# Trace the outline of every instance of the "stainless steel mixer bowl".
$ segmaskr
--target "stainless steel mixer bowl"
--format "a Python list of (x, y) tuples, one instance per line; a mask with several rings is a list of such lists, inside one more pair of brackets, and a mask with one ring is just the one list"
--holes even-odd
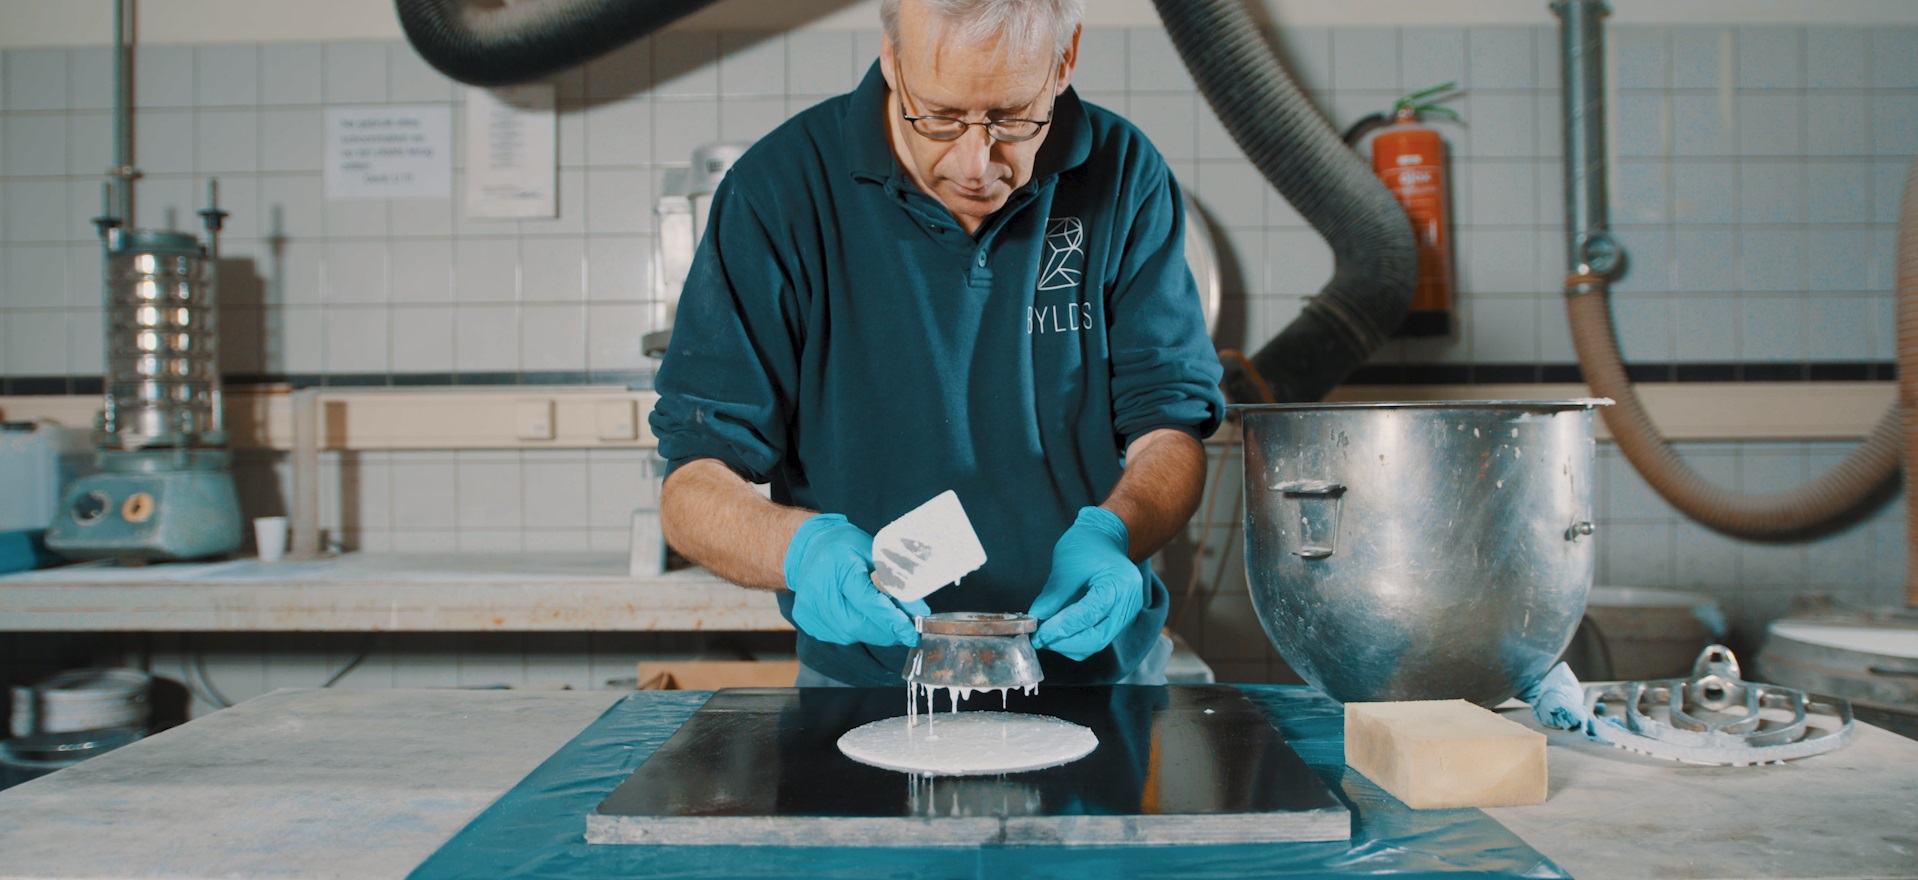
[(1461, 698), (1487, 706), (1503, 701), (1543, 675), (1567, 644), (1580, 618), (1594, 574), (1592, 527), (1593, 408), (1610, 401), (1573, 401), (1267, 405), (1238, 407), (1245, 438), (1246, 566), (1253, 603), (1268, 638), (1299, 675), (1340, 702)]

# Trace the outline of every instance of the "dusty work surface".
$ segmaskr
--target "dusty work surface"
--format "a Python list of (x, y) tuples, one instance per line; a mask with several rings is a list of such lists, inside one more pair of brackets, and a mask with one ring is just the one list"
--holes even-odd
[[(904, 688), (722, 690), (703, 705), (587, 819), (587, 839), (593, 843), (802, 846), (897, 846), (1190, 844), (1346, 840), (1350, 837), (1351, 813), (1286, 742), (1269, 720), (1233, 686), (1155, 687), (1048, 687), (1008, 696), (1006, 710), (1060, 718), (1089, 728), (1100, 742), (1089, 756), (1061, 766), (1001, 776), (927, 778), (861, 764), (841, 754), (836, 742), (848, 729), (904, 713)], [(1000, 707), (991, 696), (971, 700), (974, 709)], [(930, 722), (934, 728), (954, 715), (941, 712)]]
[[(585, 842), (580, 820), (681, 729), (711, 693), (636, 693), (616, 704), (464, 829), (410, 876), (410, 880), (482, 880), (488, 878), (599, 880), (610, 877), (735, 878), (847, 880), (1061, 878), (1097, 877), (1106, 880), (1301, 878), (1379, 874), (1453, 874), (1492, 880), (1546, 880), (1568, 876), (1509, 831), (1477, 810), (1411, 812), (1362, 778), (1345, 771), (1339, 746), (1342, 712), (1339, 705), (1309, 687), (1237, 686), (1351, 811), (1350, 840), (1265, 843), (1085, 846), (991, 845), (967, 846), (870, 846), (606, 845)], [(1146, 762), (1177, 766), (1176, 756), (1148, 752)], [(1109, 789), (1109, 781), (1097, 780), (1090, 795)]]
[[(586, 851), (620, 852), (637, 870), (595, 876), (666, 874), (687, 878), (726, 874), (777, 877), (1033, 877), (1037, 851), (1062, 854), (1047, 876), (1252, 877), (1276, 875), (1283, 852), (1337, 847), (1338, 867), (1318, 873), (1367, 874), (1406, 854), (1369, 844), (1387, 822), (1416, 820), (1456, 827), (1488, 814), (1518, 834), (1498, 845), (1512, 873), (1541, 875), (1511, 847), (1519, 838), (1578, 877), (1918, 877), (1918, 743), (1869, 727), (1841, 751), (1780, 766), (1719, 770), (1656, 762), (1554, 733), (1549, 748), (1552, 790), (1545, 805), (1488, 810), (1398, 811), (1371, 802), (1384, 793), (1342, 768), (1336, 703), (1310, 722), (1326, 729), (1294, 747), (1356, 809), (1353, 843), (1221, 847), (1056, 849), (898, 850), (892, 853), (812, 848), (783, 859), (761, 848), (595, 846), (584, 842), (582, 819), (704, 700), (705, 694), (419, 690), (362, 692), (278, 691), (0, 794), (0, 878), (401, 878), (419, 868), (422, 877), (567, 876), (548, 868)], [(467, 842), (510, 844), (543, 832), (525, 816), (495, 816), (501, 794), (542, 780), (555, 792), (573, 789), (569, 809), (530, 814), (551, 824), (555, 853), (538, 862), (520, 859), (511, 870), (437, 870)], [(607, 723), (608, 766), (592, 780), (551, 760), (564, 744)], [(1301, 687), (1246, 686), (1248, 698), (1300, 718), (1296, 707), (1330, 702)], [(1425, 860), (1417, 869), (1430, 873), (1466, 870), (1462, 865)]]
[(631, 578), (626, 553), (449, 553), (441, 554), (351, 553), (314, 560), (264, 563), (254, 559), (133, 566), (87, 564), (0, 576), (0, 631), (350, 631), (733, 631), (790, 630), (769, 593), (735, 588), (700, 568)]
[(0, 792), (0, 878), (400, 878), (622, 695), (618, 692), (386, 691), (284, 690), (265, 695), (40, 779)]
[[(1576, 877), (1769, 878), (1918, 878), (1918, 742), (1863, 724), (1856, 740), (1834, 752), (1780, 764), (1744, 767), (1708, 767), (1655, 758), (1587, 741), (1573, 734), (1553, 733), (1548, 742), (1549, 799), (1545, 805), (1485, 809)], [(1502, 713), (1537, 730), (1528, 709)]]

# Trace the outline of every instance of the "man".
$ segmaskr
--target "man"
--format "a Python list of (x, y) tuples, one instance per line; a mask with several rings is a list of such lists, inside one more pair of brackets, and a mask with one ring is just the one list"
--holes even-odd
[[(882, 55), (856, 91), (804, 111), (755, 145), (726, 175), (682, 296), (651, 422), (669, 467), (660, 505), (668, 542), (729, 582), (778, 591), (781, 610), (799, 629), (800, 685), (897, 685), (908, 649), (919, 640), (911, 617), (938, 611), (1027, 611), (1043, 621), (1034, 636), (1048, 683), (1163, 683), (1167, 591), (1146, 560), (1189, 520), (1200, 499), (1206, 460), (1199, 440), (1216, 429), (1222, 410), (1219, 375), (1184, 255), (1179, 193), (1160, 156), (1137, 130), (1109, 112), (1081, 103), (1071, 89), (1084, 0), (884, 0)], [(989, 556), (984, 567), (923, 601), (901, 605), (871, 585), (871, 533), (945, 489), (956, 490)], [(751, 484), (771, 482), (770, 501)]]

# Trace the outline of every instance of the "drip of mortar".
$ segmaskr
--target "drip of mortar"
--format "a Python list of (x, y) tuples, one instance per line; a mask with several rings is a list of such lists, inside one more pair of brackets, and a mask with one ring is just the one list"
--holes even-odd
[[(919, 694), (924, 690), (930, 719), (935, 691), (947, 689), (952, 710), (976, 691), (1000, 691), (1003, 703), (1006, 692), (1016, 687), (1032, 693), (1043, 676), (1029, 638), (1038, 621), (1025, 614), (978, 612), (942, 612), (915, 620), (922, 642), (909, 654), (903, 674), (908, 683), (909, 715), (916, 722)], [(903, 602), (922, 599), (982, 566), (987, 557), (956, 493), (948, 489), (893, 521), (874, 534), (874, 586)]]
[(1037, 619), (1025, 614), (976, 612), (940, 612), (916, 620), (921, 634), (920, 644), (909, 653), (903, 674), (908, 684), (909, 714), (916, 720), (920, 692), (924, 691), (929, 719), (933, 709), (933, 694), (940, 689), (947, 690), (953, 712), (958, 711), (959, 702), (979, 691), (999, 691), (1003, 700), (1007, 691), (1016, 688), (1032, 694), (1044, 677), (1029, 636), (1037, 627)]

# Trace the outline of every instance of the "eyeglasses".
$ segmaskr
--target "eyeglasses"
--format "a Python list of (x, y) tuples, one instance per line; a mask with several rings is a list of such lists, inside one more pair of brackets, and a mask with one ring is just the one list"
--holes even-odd
[[(960, 138), (974, 125), (984, 126), (991, 137), (998, 142), (1016, 143), (1034, 139), (1051, 120), (1056, 104), (1056, 95), (1053, 108), (1049, 108), (1046, 120), (1008, 118), (972, 122), (957, 118), (937, 115), (911, 115), (904, 113), (902, 104), (902, 118), (911, 124), (912, 128), (921, 135), (937, 141), (952, 141)], [(895, 70), (900, 79), (900, 92), (906, 95), (907, 89), (903, 79), (903, 64), (895, 63)], [(1050, 90), (1056, 71), (1056, 65), (1053, 73), (1048, 75), (1046, 89)]]

